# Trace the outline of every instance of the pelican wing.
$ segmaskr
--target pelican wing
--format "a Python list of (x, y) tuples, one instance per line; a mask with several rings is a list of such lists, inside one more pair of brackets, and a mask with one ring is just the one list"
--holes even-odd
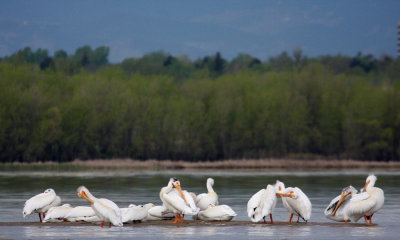
[(259, 206), (261, 199), (262, 195), (265, 193), (266, 189), (262, 189), (259, 191), (250, 198), (247, 204), (247, 210), (248, 216), (250, 219), (253, 215), (255, 211)]
[(28, 215), (37, 210), (41, 209), (46, 206), (50, 204), (55, 200), (56, 196), (55, 194), (50, 194), (42, 193), (32, 197), (26, 201), (24, 207), (23, 212), (24, 216)]
[(120, 210), (118, 206), (112, 201), (104, 198), (100, 198), (102, 199), (97, 199), (92, 206), (92, 207), (96, 209), (95, 211), (99, 212), (104, 218), (110, 220), (110, 222), (114, 225), (118, 226), (122, 226), (122, 223)]
[(156, 206), (148, 210), (148, 214), (153, 217), (160, 218), (162, 218), (168, 214), (169, 214), (173, 213), (164, 205), (160, 206)]
[(145, 219), (147, 216), (147, 209), (146, 209), (142, 206), (132, 206), (134, 207), (125, 208), (121, 209), (121, 216), (122, 222), (137, 221)]
[(339, 195), (332, 200), (331, 201), (324, 211), (324, 215), (327, 216), (327, 215), (331, 215), (336, 207), (341, 197), (341, 195)]
[(44, 220), (44, 222), (47, 222), (56, 219), (61, 218), (65, 218), (65, 217), (72, 208), (71, 207), (69, 204), (64, 204), (64, 205), (56, 207), (53, 207), (49, 209)]
[(355, 194), (354, 194), (350, 201), (348, 209), (349, 215), (361, 215), (367, 212), (374, 207), (375, 203), (375, 202), (368, 193), (369, 192), (361, 192), (363, 193)]
[(182, 197), (180, 195), (173, 191), (169, 192), (171, 193), (165, 194), (163, 195), (164, 199), (168, 205), (175, 209), (184, 214), (192, 215), (197, 214), (192, 211), (192, 210), (186, 203)]
[(66, 219), (70, 218), (87, 217), (97, 216), (92, 207), (82, 206), (78, 206), (73, 208), (72, 208), (65, 217)]
[[(262, 217), (263, 217), (271, 213), (272, 213), (273, 207), (274, 209), (277, 201), (277, 200), (275, 191), (272, 185), (268, 185), (266, 190), (264, 193), (262, 198), (263, 198), (260, 206), (261, 212)], [(257, 213), (257, 210), (256, 211)]]
[(183, 193), (187, 201), (187, 203), (191, 209), (194, 213), (195, 214), (197, 214), (199, 211), (200, 210), (196, 205), (195, 201), (190, 193), (186, 191), (183, 191)]
[(307, 196), (303, 193), (301, 189), (300, 189), (296, 187), (294, 188), (287, 188), (288, 191), (293, 191), (296, 196), (297, 194), (297, 199), (290, 198), (286, 198), (287, 203), (288, 203), (294, 212), (293, 213), (303, 218), (303, 220), (307, 221), (311, 218), (312, 205), (310, 201)]
[(229, 206), (225, 205), (220, 205), (213, 207), (209, 207), (209, 208), (203, 211), (199, 212), (198, 218), (202, 220), (230, 220), (235, 216), (237, 215)]

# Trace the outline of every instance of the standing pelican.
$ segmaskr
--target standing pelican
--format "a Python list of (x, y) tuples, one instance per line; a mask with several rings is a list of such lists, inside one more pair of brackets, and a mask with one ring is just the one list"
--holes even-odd
[(43, 218), (43, 222), (58, 221), (62, 221), (62, 220), (66, 221), (66, 219), (65, 217), (72, 208), (70, 204), (63, 204), (62, 206), (58, 206), (50, 208), (47, 213), (44, 219)]
[[(196, 206), (193, 199), (190, 194), (186, 191), (182, 191), (179, 180), (175, 178), (171, 178), (167, 186), (162, 188), (160, 192), (160, 198), (166, 208), (173, 212), (175, 215), (175, 221), (172, 223), (176, 223), (180, 222), (183, 223), (184, 219), (184, 214), (193, 215), (198, 214), (199, 210)], [(182, 218), (180, 217), (181, 213), (183, 216)]]
[(97, 198), (92, 195), (86, 187), (82, 186), (81, 186), (77, 189), (78, 195), (78, 196), (84, 198), (91, 203), (92, 208), (96, 214), (101, 220), (101, 227), (103, 227), (105, 221), (106, 222), (110, 222), (109, 227), (111, 227), (111, 223), (116, 226), (123, 226), (122, 220), (121, 219), (121, 215), (119, 207), (112, 201), (104, 198)]
[[(341, 221), (341, 222), (345, 221), (344, 212), (346, 210), (346, 206), (350, 203), (350, 199), (357, 193), (357, 191), (354, 187), (350, 185), (342, 190), (342, 194), (333, 199), (325, 210), (324, 213), (325, 217), (332, 220), (337, 221)], [(335, 214), (333, 216), (333, 213), (340, 200), (342, 196), (343, 195), (347, 196), (346, 197), (350, 195), (350, 198), (346, 198), (341, 202), (340, 207), (338, 207)]]
[[(374, 186), (377, 179), (375, 175), (369, 175), (366, 180), (364, 187), (361, 193), (355, 194), (351, 197), (349, 202), (344, 209), (343, 212), (345, 223), (349, 220), (353, 222), (357, 222), (360, 218), (364, 216), (365, 221), (366, 225), (373, 225), (372, 220), (373, 214), (379, 210), (383, 206), (384, 202), (384, 194), (383, 190)], [(335, 216), (339, 208), (343, 203), (349, 195), (343, 192), (335, 209), (331, 215)], [(369, 222), (366, 220), (369, 219)]]
[(217, 193), (213, 190), (214, 180), (215, 179), (209, 178), (208, 177), (206, 185), (208, 193), (204, 193), (197, 195), (196, 200), (196, 206), (200, 208), (200, 210), (205, 210), (211, 205), (218, 205), (218, 197)]
[(205, 221), (229, 221), (233, 219), (233, 217), (237, 216), (237, 215), (233, 210), (232, 208), (227, 205), (221, 205), (215, 206), (211, 204), (206, 210), (204, 210), (200, 211), (197, 215), (197, 219)]
[(277, 180), (275, 185), (275, 189), (277, 196), (282, 197), (282, 201), (284, 206), (288, 211), (291, 215), (289, 221), (290, 224), (294, 215), (298, 216), (297, 222), (298, 224), (300, 216), (306, 222), (311, 218), (312, 205), (308, 197), (304, 194), (302, 190), (297, 187), (291, 187), (285, 188), (284, 183)]
[(29, 215), (33, 213), (38, 213), (41, 224), (42, 220), (41, 213), (43, 213), (43, 218), (45, 218), (45, 213), (52, 207), (60, 205), (61, 201), (60, 197), (56, 195), (55, 191), (52, 189), (46, 189), (44, 192), (34, 196), (27, 200), (25, 203), (23, 211), (23, 215), (24, 219), (27, 215)]
[(272, 214), (277, 202), (276, 194), (273, 186), (269, 184), (268, 184), (266, 188), (267, 189), (262, 189), (255, 194), (251, 197), (247, 204), (247, 209), (248, 217), (252, 219), (250, 220), (253, 222), (258, 222), (262, 219), (264, 219), (264, 223), (267, 223), (265, 219), (266, 216), (269, 215), (272, 224), (274, 223), (273, 221)]

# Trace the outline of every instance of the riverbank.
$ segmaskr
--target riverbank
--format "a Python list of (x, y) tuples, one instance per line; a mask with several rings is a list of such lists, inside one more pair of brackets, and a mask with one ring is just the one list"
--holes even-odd
[(83, 171), (94, 170), (103, 171), (107, 170), (112, 171), (137, 171), (146, 170), (151, 171), (174, 170), (217, 170), (246, 171), (291, 170), (303, 170), (307, 171), (314, 170), (349, 170), (353, 169), (362, 170), (400, 170), (400, 162), (389, 161), (389, 162), (366, 161), (346, 160), (306, 160), (284, 159), (250, 159), (211, 161), (193, 162), (184, 161), (158, 160), (149, 160), (143, 161), (127, 159), (114, 159), (110, 160), (76, 160), (66, 163), (45, 162), (25, 163), (4, 163), (0, 164), (0, 171)]

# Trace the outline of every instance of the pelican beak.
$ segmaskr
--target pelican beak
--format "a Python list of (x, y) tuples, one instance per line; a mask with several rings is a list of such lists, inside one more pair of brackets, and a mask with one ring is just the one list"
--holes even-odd
[(172, 183), (172, 184), (179, 192), (181, 196), (184, 200), (187, 204), (188, 203), (183, 193), (179, 184)]
[(370, 182), (370, 180), (369, 180), (365, 183), (365, 187), (364, 185), (362, 192), (365, 192), (367, 187)]
[(336, 206), (332, 214), (332, 216), (336, 216), (335, 215), (339, 207), (342, 203), (347, 197), (347, 196), (351, 194), (352, 193), (347, 193), (347, 194), (344, 192), (342, 192), (341, 199), (340, 197), (339, 201)]
[(79, 197), (83, 197), (84, 198), (92, 204), (94, 203), (94, 201), (88, 198), (85, 192), (83, 190), (80, 194), (79, 192), (78, 195)]
[(295, 197), (295, 195), (293, 193), (293, 191), (287, 194), (277, 193), (276, 192), (276, 196), (281, 197)]

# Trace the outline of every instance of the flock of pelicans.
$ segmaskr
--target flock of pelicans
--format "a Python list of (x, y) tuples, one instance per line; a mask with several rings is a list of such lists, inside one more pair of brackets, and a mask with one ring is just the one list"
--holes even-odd
[[(151, 203), (140, 205), (131, 204), (128, 208), (119, 208), (112, 200), (94, 197), (86, 187), (82, 186), (77, 189), (77, 195), (87, 200), (92, 206), (82, 206), (72, 207), (68, 204), (61, 205), (61, 199), (52, 188), (27, 200), (23, 210), (23, 217), (37, 212), (41, 223), (43, 214), (43, 222), (56, 221), (70, 221), (101, 222), (101, 228), (105, 222), (118, 226), (123, 226), (123, 223), (139, 221), (158, 220), (175, 218), (174, 223), (184, 223), (184, 215), (192, 215), (194, 219), (206, 221), (230, 221), (237, 215), (228, 205), (219, 205), (217, 193), (213, 189), (214, 181), (211, 177), (207, 179), (207, 187), (208, 193), (196, 194), (182, 190), (179, 179), (171, 178), (166, 186), (161, 189), (160, 198), (163, 204), (162, 206), (156, 206)], [(293, 216), (297, 216), (297, 223), (301, 217), (306, 222), (310, 219), (312, 207), (310, 200), (302, 190), (296, 187), (285, 187), (284, 183), (277, 181), (274, 185), (270, 185), (254, 194), (247, 203), (247, 213), (252, 222), (274, 223), (272, 213), (279, 197), (281, 198), (283, 205), (291, 215), (289, 220), (291, 224)], [(374, 186), (377, 179), (375, 175), (369, 175), (366, 180), (365, 185), (358, 194), (354, 187), (350, 186), (344, 188), (339, 196), (333, 199), (324, 212), (325, 216), (330, 220), (345, 222), (356, 222), (363, 216), (367, 225), (372, 225), (372, 217), (384, 204), (384, 194), (383, 190)], [(267, 217), (271, 218), (269, 222), (265, 221)]]

